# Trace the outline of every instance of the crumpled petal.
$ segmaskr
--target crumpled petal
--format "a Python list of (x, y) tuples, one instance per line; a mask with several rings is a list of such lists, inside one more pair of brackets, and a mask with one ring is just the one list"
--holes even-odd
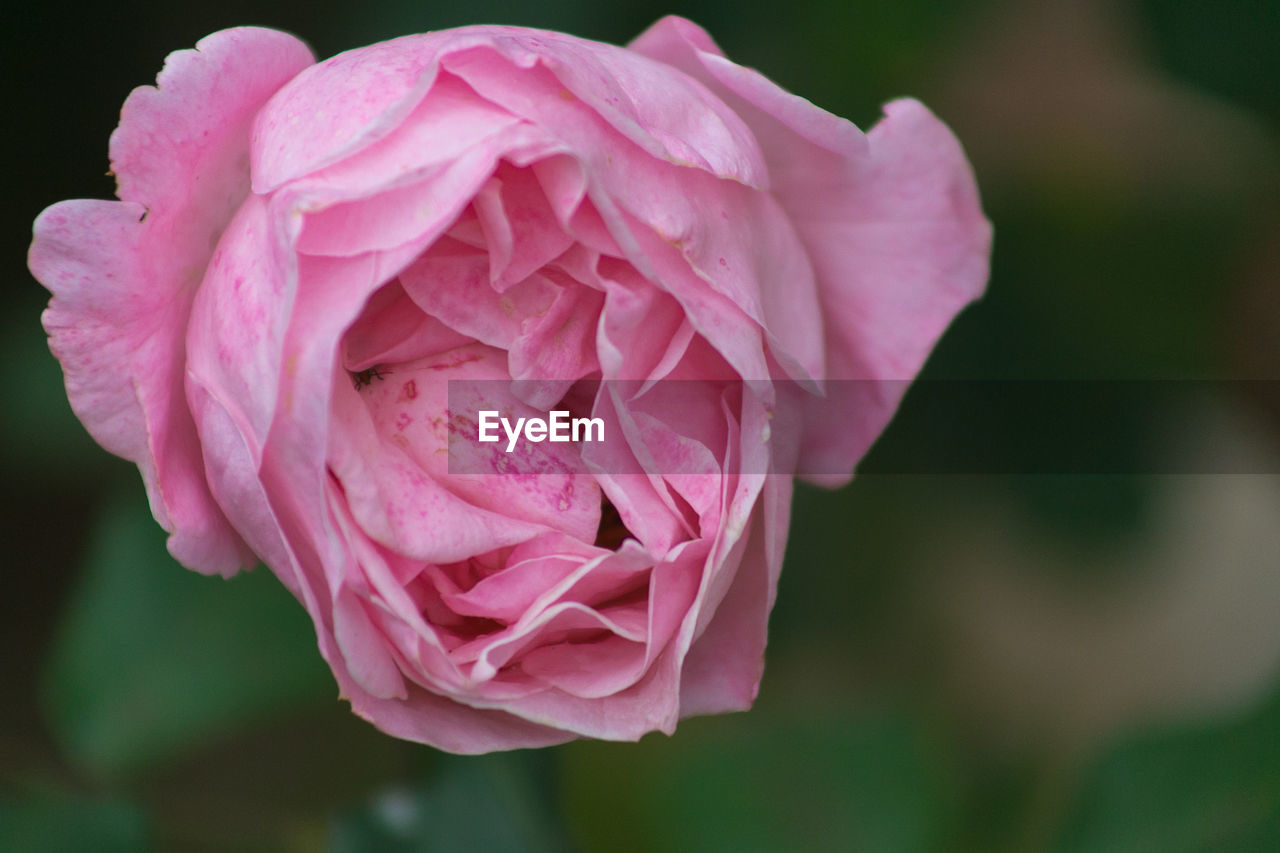
[[(579, 99), (631, 141), (655, 157), (694, 166), (757, 186), (763, 178), (760, 156), (751, 135), (738, 116), (696, 82), (625, 49), (553, 32), (513, 27), (475, 26), (404, 37), (341, 54), (292, 79), (264, 110), (254, 133), (254, 191), (271, 192), (288, 182), (331, 165), (372, 145), (397, 129), (435, 83), (445, 57), (485, 62), (491, 57), (525, 70), (540, 66), (551, 70), (569, 97)], [(543, 104), (538, 123), (545, 125), (555, 105)]]
[(196, 49), (171, 54), (154, 87), (138, 87), (128, 99), (111, 142), (111, 159), (121, 202), (69, 201), (48, 208), (37, 221), (29, 261), (32, 272), (54, 295), (43, 319), (52, 349), (64, 368), (69, 399), (79, 418), (103, 447), (140, 465), (155, 518), (170, 532), (169, 549), (181, 563), (203, 572), (229, 575), (255, 560), (228, 524), (205, 483), (200, 446), (184, 393), (185, 335), (191, 301), (220, 234), (248, 191), (249, 126), (258, 110), (279, 87), (313, 61), (305, 45), (283, 32), (243, 27), (216, 33), (200, 41)]
[(812, 480), (835, 486), (848, 479), (856, 462), (890, 419), (907, 386), (956, 312), (983, 292), (987, 278), (992, 229), (982, 213), (972, 172), (951, 131), (916, 101), (904, 99), (886, 105), (886, 116), (865, 138), (854, 126), (785, 91), (758, 73), (728, 61), (705, 32), (687, 20), (668, 16), (636, 39), (630, 48), (675, 66), (705, 83), (748, 122), (760, 142), (770, 173), (771, 189), (789, 215), (814, 265), (825, 326), (830, 397), (809, 403), (799, 468)]

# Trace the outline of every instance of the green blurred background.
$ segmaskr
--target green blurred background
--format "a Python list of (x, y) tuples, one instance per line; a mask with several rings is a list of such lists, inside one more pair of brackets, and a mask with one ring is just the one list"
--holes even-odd
[[(0, 614), (0, 850), (1163, 851), (1280, 849), (1280, 440), (1278, 383), (1223, 386), (1215, 394), (1176, 394), (1139, 422), (1117, 417), (1100, 438), (1123, 470), (1165, 471), (1147, 475), (866, 475), (841, 492), (799, 491), (758, 706), (747, 714), (685, 721), (676, 735), (630, 744), (578, 743), (543, 751), (460, 759), (382, 736), (340, 704), (302, 611), (264, 570), (227, 582), (194, 576), (169, 561), (133, 468), (97, 449), (70, 413), (37, 318), (47, 297), (23, 265), (31, 219), (46, 205), (68, 197), (111, 197), (105, 145), (129, 89), (152, 81), (166, 54), (226, 25), (264, 24), (297, 32), (322, 56), (396, 35), (469, 23), (524, 23), (624, 43), (665, 12), (681, 13), (704, 25), (731, 57), (866, 128), (884, 100), (909, 93), (928, 103), (966, 143), (997, 235), (990, 292), (953, 326), (925, 372), (934, 379), (1277, 379), (1280, 370), (1280, 3), (1242, 0), (786, 2), (440, 3), (423, 0), (76, 4), (10, 1), (2, 51), (6, 145), (5, 265), (0, 456), (4, 567)], [(869, 463), (891, 472), (949, 429), (914, 394)], [(1021, 405), (987, 401), (980, 442), (1000, 453), (1033, 430), (1052, 443), (1074, 437)]]

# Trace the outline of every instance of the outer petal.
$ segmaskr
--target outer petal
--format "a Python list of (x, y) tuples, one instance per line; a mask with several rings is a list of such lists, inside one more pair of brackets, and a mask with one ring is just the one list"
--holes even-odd
[(681, 674), (680, 717), (747, 710), (755, 700), (763, 671), (768, 617), (774, 598), (780, 562), (770, 559), (765, 550), (761, 523), (754, 523), (732, 583), (702, 635), (694, 640), (685, 658)]
[[(333, 592), (319, 570), (318, 560), (312, 559), (309, 570), (299, 566), (297, 573), (302, 599), (315, 624), (321, 652), (334, 674), (342, 694), (351, 704), (353, 711), (385, 732), (397, 737), (424, 743), (455, 753), (472, 754), (561, 743), (576, 737), (576, 733), (527, 721), (499, 709), (491, 710), (469, 706), (411, 683), (404, 683), (407, 694), (404, 699), (381, 697), (367, 690), (353, 674), (336, 637)], [(352, 519), (340, 517), (334, 520), (339, 527), (351, 528)]]
[[(811, 253), (820, 279), (829, 340), (829, 399), (810, 403), (799, 470), (817, 482), (835, 485), (848, 480), (854, 466), (890, 420), (907, 386), (955, 315), (982, 292), (987, 281), (992, 229), (982, 213), (972, 173), (959, 144), (947, 128), (916, 100), (898, 100), (885, 106), (886, 117), (870, 131), (871, 162), (846, 177), (840, 190), (812, 200), (812, 214), (803, 219), (796, 210), (798, 228)], [(798, 199), (784, 197), (784, 204), (799, 205)]]
[(70, 402), (90, 432), (105, 448), (139, 464), (156, 519), (170, 532), (169, 549), (179, 561), (202, 572), (230, 574), (253, 558), (229, 526), (205, 485), (198, 441), (184, 395), (184, 340), (191, 301), (218, 237), (248, 190), (248, 134), (253, 116), (279, 87), (312, 61), (308, 48), (291, 36), (276, 31), (246, 28), (218, 32), (200, 41), (197, 49), (171, 54), (154, 87), (137, 88), (123, 106), (121, 123), (111, 139), (111, 158), (122, 202), (70, 201), (50, 207), (37, 221), (29, 261), (32, 272), (54, 295), (43, 321), (54, 353), (63, 365)]
[(865, 139), (854, 126), (777, 87), (760, 74), (727, 61), (704, 31), (682, 18), (664, 18), (636, 40), (631, 49), (669, 63), (704, 82), (747, 120), (760, 142), (770, 171), (771, 190), (789, 213), (815, 268), (827, 337), (830, 398), (811, 403), (799, 465), (811, 479), (834, 485), (847, 480), (855, 463), (891, 417), (905, 389), (954, 315), (985, 288), (992, 230), (982, 214), (972, 173), (959, 145), (948, 129), (917, 102), (902, 99), (886, 106), (886, 117)]
[(561, 33), (514, 27), (474, 26), (405, 37), (340, 54), (316, 66), (286, 86), (262, 114), (254, 135), (254, 191), (268, 193), (295, 179), (343, 160), (395, 132), (436, 82), (442, 60), (450, 56), (461, 60), (501, 56), (518, 69), (550, 68), (567, 100), (580, 99), (623, 135), (657, 158), (694, 166), (756, 186), (764, 177), (759, 151), (743, 121), (696, 82), (622, 48), (572, 37)]

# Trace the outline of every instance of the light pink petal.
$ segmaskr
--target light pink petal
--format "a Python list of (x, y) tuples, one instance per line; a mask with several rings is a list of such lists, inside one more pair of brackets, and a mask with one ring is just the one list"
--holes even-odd
[(645, 608), (643, 602), (630, 602), (621, 606), (597, 609), (572, 601), (562, 601), (536, 612), (496, 635), (482, 639), (483, 647), (475, 662), (475, 672), (482, 678), (538, 647), (580, 634), (612, 633), (633, 642), (643, 643), (645, 636)]
[(713, 609), (705, 609), (712, 616), (699, 637), (693, 641), (684, 659), (680, 685), (680, 717), (745, 710), (754, 702), (763, 670), (768, 614), (772, 603), (775, 580), (770, 578), (769, 561), (765, 552), (761, 525), (757, 524), (739, 551), (741, 561), (732, 577), (732, 583)]
[(747, 120), (763, 149), (773, 192), (794, 222), (817, 276), (828, 346), (827, 377), (838, 380), (890, 380), (882, 385), (862, 383), (833, 388), (831, 399), (813, 402), (805, 420), (813, 426), (803, 439), (800, 467), (812, 479), (835, 485), (848, 479), (855, 463), (893, 414), (903, 391), (957, 311), (983, 291), (987, 277), (992, 228), (982, 214), (971, 170), (952, 133), (920, 104), (906, 99), (888, 104), (885, 119), (865, 138), (854, 126), (777, 87), (760, 74), (727, 61), (705, 32), (687, 20), (666, 17), (632, 43), (631, 48), (696, 76)]
[(525, 320), (544, 314), (555, 300), (558, 289), (544, 277), (532, 277), (500, 294), (491, 287), (487, 253), (445, 236), (438, 241), (399, 276), (405, 291), (424, 312), (460, 333), (490, 346), (509, 348), (520, 334)]
[[(418, 181), (463, 156), (476, 147), (490, 144), (494, 138), (512, 132), (520, 119), (476, 95), (468, 86), (446, 72), (435, 77), (426, 96), (401, 122), (376, 142), (326, 168), (307, 173), (304, 180), (308, 185), (323, 185), (334, 198), (353, 199)], [(266, 113), (280, 106), (274, 102)]]
[(628, 601), (627, 607), (634, 608), (638, 605), (642, 590), (646, 589), (653, 562), (652, 557), (634, 543), (628, 543), (612, 552), (595, 549), (595, 561), (588, 564), (559, 586), (545, 591), (538, 604), (532, 607), (533, 611), (566, 601), (573, 601), (593, 607), (612, 609)]
[[(763, 670), (768, 616), (774, 603), (788, 533), (793, 485), (791, 476), (740, 477), (725, 529), (740, 528), (742, 512), (752, 512), (747, 534), (739, 539), (728, 554), (721, 552), (719, 567), (710, 572), (693, 609), (698, 619), (686, 623), (680, 637), (680, 647), (688, 650), (681, 675), (681, 717), (744, 710), (754, 702)], [(757, 430), (760, 410), (748, 405), (743, 430), (744, 434)]]
[(457, 332), (418, 309), (397, 280), (381, 288), (371, 299), (357, 322), (346, 333), (343, 340), (344, 353), (343, 364), (349, 372), (361, 372), (378, 365), (410, 361), (438, 354), (473, 342), (471, 338)]
[[(464, 692), (470, 686), (468, 680), (451, 660), (436, 627), (428, 622), (423, 605), (410, 591), (421, 587), (410, 582), (425, 568), (423, 563), (390, 551), (373, 542), (357, 525), (339, 485), (331, 481), (327, 494), (334, 524), (346, 546), (350, 561), (339, 567), (340, 573), (331, 576), (326, 584), (329, 597), (336, 601), (349, 590), (372, 605), (367, 613), (380, 632), (380, 637), (372, 637), (372, 641), (381, 641), (403, 675), (418, 684), (432, 686), (440, 693)], [(412, 571), (404, 564), (418, 563)]]
[[(814, 210), (799, 226), (818, 269), (829, 333), (830, 399), (811, 402), (801, 449), (800, 469), (816, 481), (837, 484), (848, 479), (852, 468), (890, 419), (909, 380), (913, 378), (956, 313), (982, 292), (987, 280), (992, 231), (981, 210), (971, 169), (952, 133), (918, 102), (900, 99), (885, 106), (886, 116), (869, 134), (871, 159), (846, 185), (846, 197), (826, 196), (811, 199)], [(851, 379), (877, 382), (838, 382)]]
[(605, 495), (617, 510), (624, 525), (652, 555), (660, 557), (678, 543), (692, 535), (692, 531), (665, 487), (652, 459), (637, 450), (637, 431), (628, 414), (616, 398), (611, 382), (597, 398), (591, 415), (602, 419), (606, 426), (606, 440), (583, 446), (583, 460), (596, 474), (596, 479)]
[(474, 507), (441, 485), (394, 443), (383, 441), (358, 394), (348, 386), (334, 388), (334, 413), (328, 463), (344, 491), (346, 502), (358, 524), (372, 539), (397, 552), (428, 562), (448, 563), (531, 538), (546, 528)]
[(72, 407), (102, 446), (140, 465), (155, 518), (170, 532), (169, 549), (181, 563), (206, 573), (231, 574), (254, 559), (228, 525), (205, 484), (199, 445), (184, 394), (184, 335), (192, 298), (218, 238), (248, 189), (248, 136), (253, 116), (272, 93), (313, 60), (305, 46), (288, 34), (244, 27), (212, 34), (191, 50), (171, 54), (154, 87), (137, 88), (123, 106), (120, 126), (111, 139), (111, 161), (119, 183), (120, 203), (75, 201), (53, 206), (37, 220), (29, 261), (33, 274), (54, 293), (44, 320), (55, 355), (62, 361)]
[(560, 643), (539, 647), (519, 657), (521, 669), (530, 675), (555, 688), (576, 697), (591, 700), (613, 695), (633, 685), (644, 671), (646, 645), (615, 635), (611, 635), (588, 643)]
[[(340, 54), (297, 77), (274, 98), (254, 130), (254, 190), (267, 193), (288, 182), (364, 151), (401, 127), (437, 81), (441, 63), (452, 69), (455, 58), (480, 56), (483, 63), (498, 57), (507, 67), (551, 69), (568, 98), (582, 101), (650, 155), (688, 164), (753, 184), (763, 176), (758, 148), (740, 119), (692, 80), (626, 50), (547, 31), (488, 26), (463, 28), (401, 38)], [(629, 92), (652, 93), (648, 96), (632, 100)], [(696, 109), (683, 109), (690, 102), (698, 105)]]
[[(530, 722), (560, 726), (581, 736), (609, 740), (634, 741), (653, 731), (673, 732), (679, 716), (679, 656), (669, 649), (663, 651), (634, 684), (618, 692), (593, 698), (584, 698), (556, 689), (549, 689), (514, 700), (504, 707)], [(564, 675), (566, 685), (588, 688), (589, 678), (574, 678), (566, 671)]]
[[(539, 590), (529, 590), (534, 596), (501, 631), (476, 638), (473, 642), (454, 650), (455, 659), (462, 661), (481, 661), (477, 668), (489, 677), (522, 651), (553, 630), (547, 626), (557, 619), (566, 619), (597, 630), (612, 620), (611, 629), (636, 642), (644, 639), (642, 608), (635, 593), (643, 587), (652, 562), (648, 555), (632, 543), (612, 552), (575, 543), (562, 537), (545, 536), (519, 546), (513, 553), (526, 552), (530, 559), (518, 559), (518, 565), (549, 559), (558, 562), (568, 560), (574, 564), (556, 582)], [(473, 593), (491, 581), (501, 586), (502, 571), (475, 585)], [(559, 545), (565, 553), (538, 553), (550, 544)], [(607, 605), (612, 616), (603, 615), (592, 608), (597, 604)], [(590, 553), (588, 559), (574, 559), (574, 550)], [(626, 603), (618, 604), (623, 592), (634, 593)], [(462, 597), (463, 605), (479, 603), (476, 598)], [(557, 568), (543, 570), (561, 574)], [(564, 634), (562, 625), (554, 629)]]
[(230, 413), (196, 378), (188, 373), (186, 392), (194, 418), (200, 425), (200, 447), (203, 454), (208, 487), (234, 528), (255, 556), (269, 567), (296, 597), (302, 597), (293, 554), (283, 535), (280, 520), (268, 500), (259, 476), (257, 456)]
[[(670, 637), (687, 617), (696, 592), (708, 548), (693, 546), (672, 554), (672, 559), (655, 566), (650, 574), (645, 603), (634, 605), (631, 619), (638, 620), (643, 612), (644, 633), (634, 638), (621, 633), (583, 643), (550, 643), (519, 654), (520, 668), (568, 695), (562, 698), (550, 693), (550, 699), (566, 706), (576, 704), (575, 700), (600, 700), (625, 693), (638, 685), (641, 689), (616, 704), (613, 737), (636, 738), (646, 730), (626, 731), (627, 717), (639, 718), (648, 726), (652, 718), (651, 704), (666, 705), (664, 714), (675, 715), (675, 696), (659, 697), (652, 694), (656, 681), (641, 686), (640, 680), (655, 661), (665, 660), (668, 670), (671, 656), (664, 654)], [(623, 588), (616, 579), (596, 577), (608, 562), (585, 572), (568, 593), (588, 598), (618, 596)], [(607, 607), (599, 612), (617, 620), (625, 608)], [(544, 704), (549, 698), (545, 695), (525, 697), (520, 703)]]
[(469, 590), (444, 596), (450, 607), (460, 614), (516, 622), (537, 599), (562, 582), (584, 563), (581, 559), (555, 555), (550, 555), (520, 561), (507, 565), (500, 571), (482, 580)]
[(521, 281), (560, 255), (572, 245), (574, 240), (558, 223), (533, 168), (519, 169), (502, 163), (489, 185), (476, 196), (476, 208), (487, 242), (490, 258), (490, 275), (496, 289), (500, 292)]
[(313, 573), (301, 572), (304, 603), (315, 624), (321, 652), (337, 679), (343, 697), (349, 701), (354, 712), (383, 731), (396, 737), (428, 744), (454, 753), (475, 754), (499, 750), (551, 745), (573, 739), (577, 734), (555, 726), (532, 723), (502, 710), (472, 706), (413, 684), (407, 684), (407, 698), (381, 698), (367, 691), (347, 669), (346, 660), (334, 636), (332, 601), (322, 579), (317, 579)]
[[(738, 357), (723, 340), (734, 333), (721, 331), (714, 322), (717, 304), (730, 305), (764, 331), (771, 352), (793, 378), (802, 381), (822, 377), (824, 345), (815, 280), (806, 252), (791, 222), (772, 195), (738, 183), (651, 162), (637, 175), (618, 174), (617, 157), (610, 169), (599, 174), (601, 191), (609, 195), (625, 213), (633, 238), (643, 251), (643, 261), (657, 286), (669, 292), (680, 302), (698, 329), (733, 361)], [(766, 378), (763, 374), (748, 374), (750, 378)]]
[[(661, 554), (682, 535), (695, 536), (703, 524), (711, 531), (718, 528), (722, 496), (706, 488), (722, 489), (726, 475), (738, 470), (743, 458), (737, 421), (726, 408), (726, 392), (740, 393), (741, 383), (730, 378), (725, 387), (715, 381), (712, 375), (692, 380), (675, 373), (666, 382), (650, 385), (636, 381), (612, 381), (606, 385), (593, 413), (604, 418), (610, 440), (584, 448), (583, 455), (588, 464), (611, 475), (600, 480), (629, 529)], [(694, 348), (688, 360), (692, 366), (708, 364)], [(767, 470), (763, 459), (755, 459), (754, 471)], [(713, 367), (724, 367), (718, 357)]]
[[(483, 143), (472, 146), (457, 158), (429, 173), (418, 181), (322, 208), (308, 215), (298, 246), (301, 252), (318, 255), (351, 256), (371, 251), (391, 249), (418, 239), (424, 233), (442, 231), (455, 220), (494, 171), (500, 156), (518, 157), (522, 152), (542, 154), (550, 144), (543, 136), (527, 126), (519, 125), (498, 133)], [(312, 206), (320, 204), (334, 192), (321, 176), (298, 185), (318, 200)]]
[(528, 318), (520, 334), (512, 343), (510, 351), (510, 371), (513, 378), (521, 380), (540, 380), (567, 385), (600, 369), (595, 350), (596, 327), (605, 298), (599, 291), (581, 285), (554, 271), (548, 271), (548, 276), (559, 288), (554, 300), (542, 316)]
[[(715, 181), (705, 175), (669, 175), (660, 183), (651, 175), (645, 183), (658, 190), (653, 198), (606, 184), (607, 190), (627, 212), (633, 234), (656, 275), (656, 284), (671, 293), (684, 307), (695, 327), (743, 370), (752, 370), (724, 340), (736, 333), (720, 329), (715, 320), (718, 305), (731, 305), (763, 331), (773, 355), (797, 381), (820, 378), (823, 370), (823, 336), (813, 272), (795, 229), (772, 196), (733, 182)], [(744, 373), (749, 378), (764, 379), (766, 374)]]
[[(186, 243), (173, 249), (198, 249), (207, 257), (221, 225), (227, 221), (248, 190), (249, 135), (254, 118), (270, 97), (315, 61), (306, 45), (287, 33), (249, 26), (216, 32), (200, 40), (194, 49), (170, 53), (155, 85), (136, 88), (122, 107), (121, 122), (110, 141), (112, 169), (117, 178), (119, 198), (153, 207)], [(181, 212), (202, 214), (186, 224), (174, 218)]]
[[(696, 601), (680, 629), (678, 648), (687, 650), (689, 642), (701, 634), (718, 609), (720, 603), (731, 587), (743, 557), (743, 547), (762, 492), (772, 481), (780, 478), (753, 473), (721, 477), (720, 504), (722, 508), (722, 517), (715, 533), (714, 543), (707, 569), (702, 575)], [(766, 442), (759, 440), (761, 429), (767, 421), (767, 409), (764, 403), (753, 395), (744, 395), (743, 404), (739, 412), (740, 422), (726, 407), (726, 421), (730, 427), (724, 455), (727, 465), (747, 471), (762, 471)], [(785, 526), (781, 534), (785, 542)], [(772, 546), (777, 543), (771, 539), (768, 544)]]
[[(732, 299), (704, 285), (675, 246), (663, 239), (659, 233), (627, 216), (632, 235), (647, 268), (657, 284), (677, 299), (696, 332), (716, 350), (741, 378), (759, 380), (768, 379), (770, 374), (766, 356), (764, 335), (760, 326)], [(628, 257), (634, 263), (639, 263), (638, 257)]]
[[(654, 471), (664, 474), (719, 474), (729, 462), (725, 455), (730, 433), (723, 407), (726, 394), (738, 392), (735, 382), (726, 387), (716, 381), (674, 380), (653, 385), (642, 393), (628, 399), (626, 403), (627, 409), (637, 424), (639, 441), (647, 448), (656, 465)], [(611, 388), (620, 389), (620, 383), (611, 383)]]
[[(589, 181), (584, 163), (574, 155), (562, 154), (548, 157), (533, 163), (531, 167), (560, 226), (580, 244), (557, 259), (556, 263), (580, 281), (590, 283), (594, 273), (594, 266), (588, 271), (581, 266), (589, 257), (593, 265), (595, 256), (623, 257), (624, 252), (610, 231), (610, 226), (588, 197)], [(610, 207), (610, 218), (616, 227), (620, 221), (617, 213)]]
[[(706, 31), (691, 21), (675, 16), (667, 16), (658, 21), (629, 44), (630, 50), (667, 64), (702, 82), (745, 120), (761, 147), (775, 195), (779, 189), (778, 183), (791, 184), (805, 180), (821, 182), (817, 171), (834, 161), (823, 153), (846, 153), (865, 156), (867, 144), (864, 136), (852, 123), (817, 107), (805, 99), (786, 91), (755, 70), (739, 66), (727, 59)], [(817, 164), (793, 157), (797, 150), (820, 159)]]
[(340, 669), (341, 664), (335, 642), (326, 636), (322, 638), (322, 651), (326, 651), (342, 689), (354, 712), (382, 731), (399, 738), (426, 744), (445, 751), (460, 754), (481, 754), (497, 751), (548, 746), (567, 742), (581, 736), (573, 731), (531, 722), (500, 709), (473, 707), (420, 688), (412, 688), (408, 700), (377, 698), (360, 689), (352, 677)]
[(382, 440), (400, 448), (430, 478), (475, 506), (503, 516), (548, 526), (584, 541), (593, 540), (600, 518), (600, 492), (591, 478), (579, 472), (583, 469), (572, 444), (520, 440), (508, 454), (506, 432), (499, 426), (497, 443), (480, 443), (475, 418), (481, 410), (496, 411), (513, 423), (520, 418), (545, 417), (547, 413), (527, 407), (513, 395), (503, 352), (473, 343), (436, 356), (387, 368), (391, 373), (361, 389), (359, 393)]
[(372, 696), (381, 699), (397, 698), (404, 699), (407, 695), (405, 681), (387, 644), (377, 625), (368, 612), (369, 605), (348, 588), (339, 591), (334, 604), (334, 637), (345, 662), (347, 670), (355, 681)]
[[(260, 477), (277, 510), (286, 516), (286, 534), (296, 547), (314, 549), (327, 572), (340, 563), (347, 546), (330, 526), (325, 494), (329, 478), (325, 456), (331, 444), (331, 399), (336, 387), (354, 394), (346, 377), (334, 376), (340, 365), (342, 333), (356, 321), (366, 302), (380, 287), (396, 277), (436, 234), (428, 232), (417, 241), (391, 250), (346, 258), (297, 257), (297, 287), (284, 340), (263, 341), (263, 346), (279, 347), (280, 388), (269, 432), (262, 444)], [(295, 221), (294, 213), (307, 197), (282, 191), (273, 197), (273, 211), (285, 222)]]
[[(549, 532), (519, 544), (511, 549), (500, 569), (484, 577), (464, 592), (458, 587), (450, 588), (445, 594), (449, 604), (461, 615), (487, 616), (502, 622), (515, 623), (530, 610), (544, 607), (560, 598), (583, 573), (594, 571), (595, 565), (620, 559), (593, 546), (562, 534)], [(625, 572), (638, 572), (635, 559), (624, 562)]]
[(428, 91), (434, 79), (435, 53), (430, 35), (413, 35), (341, 53), (298, 75), (275, 96), (260, 115), (253, 130), (253, 190), (266, 194), (294, 179), (324, 167), (379, 140), (398, 127)]
[(249, 196), (227, 228), (209, 264), (189, 318), (187, 333), (188, 371), (226, 408), (247, 440), (256, 461), (260, 457), (262, 444), (274, 417), (280, 383), (281, 352), (297, 284), (289, 239), (263, 196)]
[[(627, 254), (645, 275), (656, 275), (657, 281), (708, 327), (713, 297), (766, 328), (783, 364), (800, 378), (821, 376), (822, 336), (811, 331), (819, 324), (811, 269), (790, 224), (771, 197), (736, 180), (726, 180), (702, 169), (687, 169), (633, 146), (600, 113), (570, 99), (558, 98), (561, 81), (549, 71), (535, 66), (520, 73), (520, 86), (510, 85), (511, 66), (497, 57), (476, 51), (447, 57), (445, 63), (486, 98), (530, 119), (570, 147), (591, 179), (589, 191), (618, 243), (637, 247)], [(654, 243), (676, 256), (662, 266), (653, 251)], [(564, 192), (551, 189), (547, 195), (558, 200), (552, 207), (562, 211)], [(615, 205), (631, 216), (626, 220), (606, 211)], [(642, 232), (623, 238), (619, 228)], [(723, 338), (710, 329), (718, 347)]]
[(668, 294), (655, 288), (628, 264), (619, 262), (600, 266), (610, 274), (600, 279), (607, 294), (596, 333), (596, 348), (605, 379), (660, 379), (670, 371), (683, 355), (694, 333), (678, 303)]
[[(442, 52), (441, 64), (461, 77), (487, 99), (552, 131), (560, 138), (571, 143), (589, 112), (650, 157), (702, 170), (754, 186), (762, 185), (764, 177), (759, 149), (743, 121), (696, 81), (626, 49), (558, 34), (513, 28), (485, 28), (485, 39), (474, 39), (475, 28), (457, 30), (457, 40)], [(512, 75), (520, 76), (519, 85), (512, 85)]]
[(741, 459), (737, 452), (731, 457), (726, 454), (726, 445), (736, 433), (726, 417), (724, 406), (725, 389), (711, 381), (672, 380), (650, 386), (641, 394), (627, 400), (626, 405), (632, 423), (634, 440), (644, 448), (645, 458), (652, 461), (652, 470), (660, 475), (665, 491), (673, 497), (678, 511), (687, 505), (686, 524), (699, 535), (714, 536), (721, 520), (721, 492), (726, 476), (736, 471)]

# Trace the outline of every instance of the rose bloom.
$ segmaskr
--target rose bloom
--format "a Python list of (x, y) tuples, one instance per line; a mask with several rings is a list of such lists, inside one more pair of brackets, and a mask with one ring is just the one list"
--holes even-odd
[[(131, 93), (109, 147), (120, 201), (76, 200), (53, 205), (37, 219), (29, 267), (54, 296), (43, 318), (75, 412), (101, 445), (138, 465), (172, 556), (192, 570), (226, 576), (262, 560), (311, 614), (322, 653), (354, 711), (388, 733), (460, 753), (537, 746), (579, 738), (634, 739), (691, 715), (746, 709), (755, 698), (788, 523), (794, 470), (831, 486), (846, 481), (948, 322), (985, 285), (990, 234), (964, 154), (947, 128), (914, 100), (893, 101), (868, 134), (729, 60), (696, 24), (666, 17), (625, 48), (527, 28), (478, 26), (398, 38), (315, 63), (307, 47), (287, 33), (249, 27), (218, 32), (169, 58), (155, 85)], [(494, 469), (452, 471), (449, 381), (477, 379), (478, 406), (517, 416), (559, 409), (600, 416), (624, 441), (558, 444), (482, 445)]]

